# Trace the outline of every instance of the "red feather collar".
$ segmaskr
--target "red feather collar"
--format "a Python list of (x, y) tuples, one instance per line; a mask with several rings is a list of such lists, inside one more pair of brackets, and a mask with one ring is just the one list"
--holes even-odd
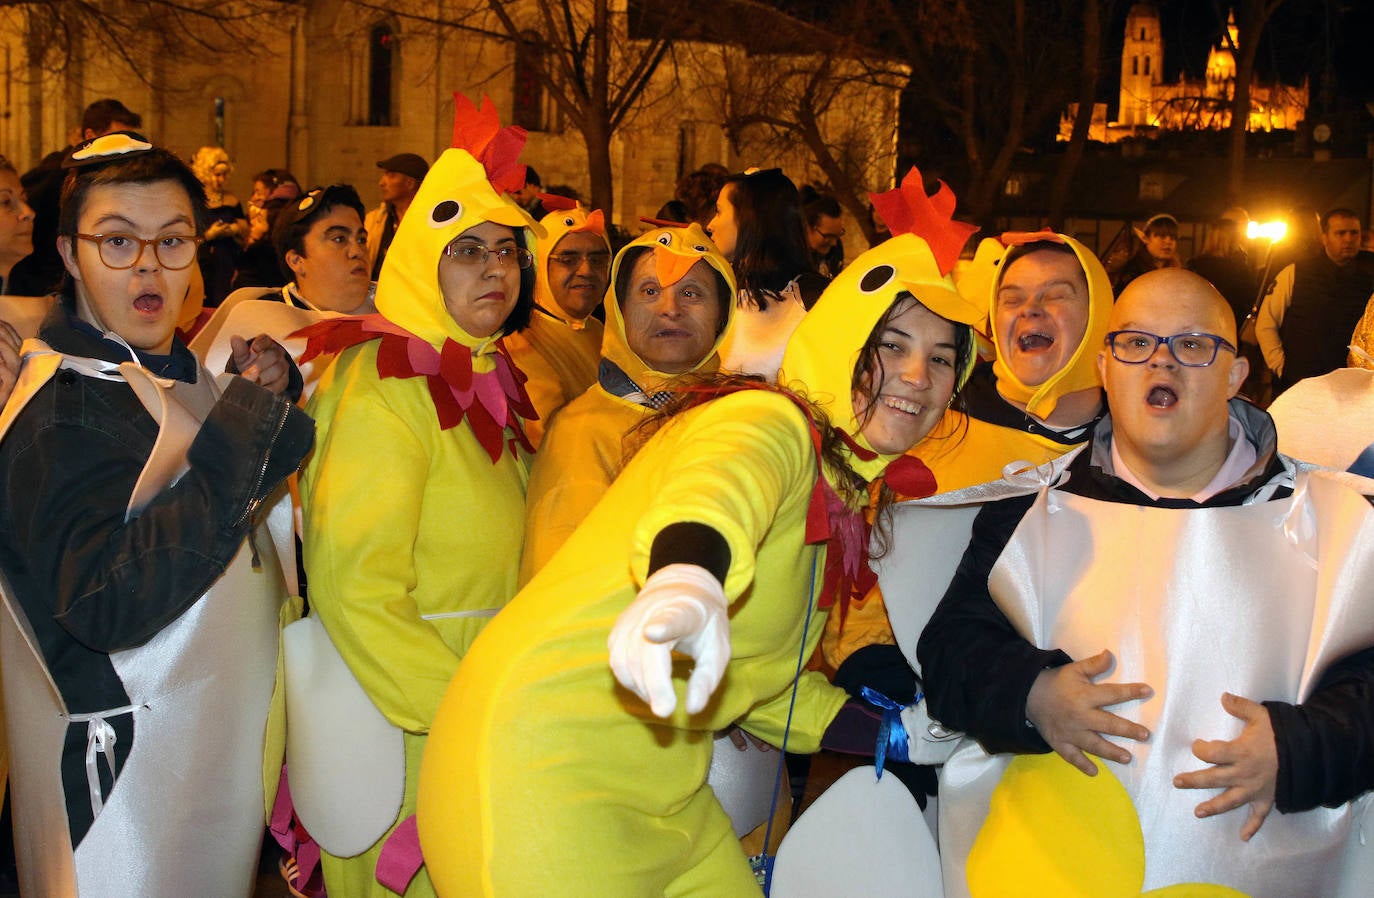
[[(525, 433), (521, 418), (533, 419), (537, 416), (523, 386), (526, 379), (511, 360), (503, 344), (498, 342), (494, 370), (483, 373), (474, 373), (471, 349), (447, 338), (439, 351), (426, 341), (377, 314), (326, 319), (299, 330), (289, 336), (304, 338), (308, 342), (299, 362), (305, 363), (322, 354), (336, 354), (354, 345), (380, 339), (376, 360), (377, 373), (380, 378), (425, 376), (441, 430), (449, 430), (466, 420), (473, 434), (495, 464), (507, 449), (516, 456), (517, 445), (532, 453), (532, 446)], [(503, 437), (506, 427), (513, 433), (508, 441)]]

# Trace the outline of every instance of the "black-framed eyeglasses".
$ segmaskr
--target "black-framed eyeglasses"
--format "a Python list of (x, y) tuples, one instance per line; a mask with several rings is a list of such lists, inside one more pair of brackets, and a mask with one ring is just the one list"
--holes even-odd
[(593, 270), (600, 271), (609, 270), (612, 257), (608, 251), (594, 251), (588, 252), (564, 251), (555, 253), (549, 256), (551, 261), (560, 265), (574, 270), (579, 269), (585, 260)]
[(1219, 350), (1224, 348), (1234, 354), (1238, 352), (1237, 348), (1221, 336), (1207, 333), (1182, 333), (1166, 337), (1139, 330), (1120, 330), (1107, 333), (1105, 341), (1115, 359), (1122, 363), (1136, 365), (1145, 363), (1153, 356), (1160, 345), (1166, 345), (1174, 359), (1181, 365), (1188, 367), (1206, 367), (1213, 364)]
[(829, 233), (819, 227), (814, 227), (813, 230), (824, 239), (828, 241), (839, 241), (844, 237), (846, 232), (842, 229), (837, 233)]
[(444, 248), (444, 255), (460, 264), (469, 265), (485, 265), (489, 259), (494, 256), (503, 268), (515, 261), (520, 269), (527, 269), (532, 266), (534, 259), (533, 253), (526, 249), (512, 246), (494, 249), (478, 243), (466, 242), (453, 242)]
[(196, 261), (197, 249), (203, 238), (194, 234), (176, 235), (165, 235), (150, 239), (143, 239), (131, 234), (117, 233), (92, 235), (77, 233), (74, 237), (95, 243), (101, 263), (113, 270), (129, 270), (139, 263), (147, 247), (153, 247), (154, 255), (159, 265), (166, 270), (183, 270)]

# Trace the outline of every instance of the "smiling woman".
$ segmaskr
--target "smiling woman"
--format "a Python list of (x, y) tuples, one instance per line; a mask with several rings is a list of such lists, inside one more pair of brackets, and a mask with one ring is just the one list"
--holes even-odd
[[(666, 895), (759, 896), (756, 880), (712, 788), (703, 784), (715, 732), (737, 723), (770, 743), (813, 753), (848, 697), (817, 674), (798, 676), (798, 659), (814, 651), (828, 607), (864, 563), (866, 484), (927, 433), (971, 368), (974, 309), (957, 294), (926, 241), (908, 232), (871, 250), (845, 269), (802, 321), (787, 347), (778, 387), (747, 377), (722, 375), (689, 386), (638, 434), (646, 439), (575, 532), (474, 642), (437, 711), (421, 775), (417, 820), (424, 853), (439, 891), (453, 895), (645, 898)], [(699, 365), (720, 321), (719, 291), (703, 243), (698, 254), (662, 253), (642, 244), (618, 260), (615, 292), (631, 339), (651, 337), (639, 355), (704, 338), (683, 356)], [(694, 232), (658, 232), (651, 243), (667, 249)], [(796, 682), (797, 711), (788, 728), (786, 708)], [(696, 659), (690, 677), (673, 653)]]

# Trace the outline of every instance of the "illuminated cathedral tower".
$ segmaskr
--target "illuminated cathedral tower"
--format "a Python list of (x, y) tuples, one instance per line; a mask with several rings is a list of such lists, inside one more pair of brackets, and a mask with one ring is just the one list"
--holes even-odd
[(1119, 124), (1127, 126), (1147, 126), (1153, 124), (1152, 105), (1162, 66), (1163, 50), (1159, 13), (1152, 2), (1138, 2), (1132, 5), (1127, 17), (1120, 84)]
[[(1134, 2), (1127, 15), (1122, 52), (1118, 120), (1108, 123), (1106, 104), (1095, 103), (1088, 136), (1093, 140), (1111, 142), (1138, 136), (1154, 137), (1162, 131), (1224, 130), (1230, 125), (1237, 72), (1235, 49), (1238, 44), (1238, 32), (1233, 11), (1228, 17), (1227, 38), (1220, 39), (1210, 50), (1203, 79), (1189, 79), (1181, 73), (1176, 81), (1164, 81), (1163, 67), (1164, 50), (1159, 11), (1154, 2)], [(1249, 131), (1294, 130), (1304, 121), (1309, 99), (1308, 81), (1299, 86), (1288, 86), (1276, 80), (1270, 84), (1252, 80), (1247, 125)], [(1058, 140), (1069, 140), (1078, 104), (1071, 104), (1061, 116)]]

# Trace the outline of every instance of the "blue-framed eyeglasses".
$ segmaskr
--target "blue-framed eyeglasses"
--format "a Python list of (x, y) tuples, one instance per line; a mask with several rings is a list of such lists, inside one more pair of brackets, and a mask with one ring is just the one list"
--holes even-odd
[(1188, 367), (1207, 367), (1214, 363), (1218, 350), (1224, 348), (1234, 354), (1238, 352), (1237, 348), (1221, 336), (1207, 333), (1182, 333), (1166, 337), (1139, 330), (1120, 330), (1107, 333), (1105, 341), (1115, 359), (1122, 363), (1136, 365), (1145, 363), (1153, 356), (1160, 345), (1166, 345), (1174, 359), (1181, 365)]

